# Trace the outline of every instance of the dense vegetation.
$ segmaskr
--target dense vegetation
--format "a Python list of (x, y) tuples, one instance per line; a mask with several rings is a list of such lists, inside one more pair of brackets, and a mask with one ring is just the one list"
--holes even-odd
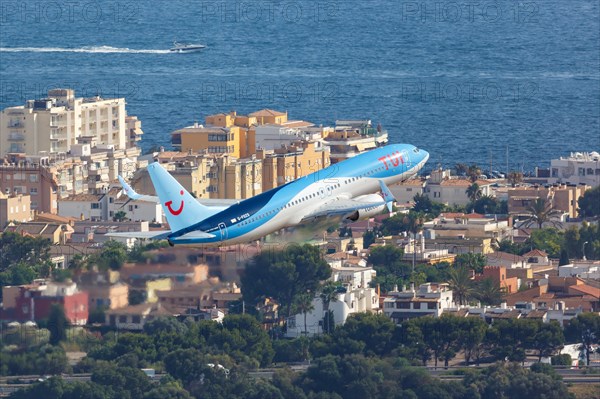
[[(526, 352), (540, 356), (555, 354), (565, 341), (562, 330), (558, 325), (523, 319), (496, 321), (491, 328), (482, 319), (445, 316), (438, 318), (418, 318), (396, 326), (384, 315), (360, 314), (349, 318), (345, 325), (337, 328), (330, 334), (309, 339), (305, 338), (272, 341), (254, 318), (248, 315), (228, 315), (222, 325), (212, 321), (182, 322), (172, 319), (158, 319), (147, 324), (142, 333), (107, 334), (89, 350), (88, 355), (73, 371), (93, 373), (90, 382), (65, 382), (58, 378), (50, 378), (12, 396), (16, 398), (172, 398), (339, 398), (343, 397), (380, 398), (569, 398), (566, 387), (550, 368), (537, 366), (528, 371), (516, 363), (499, 363), (479, 371), (467, 370), (461, 382), (443, 382), (414, 366), (437, 360), (448, 365), (460, 351), (467, 363), (500, 360), (523, 361)], [(44, 346), (9, 355), (2, 353), (3, 374), (30, 373), (56, 374), (70, 371), (61, 347)], [(259, 366), (268, 366), (273, 361), (303, 361), (308, 356), (313, 360), (306, 373), (295, 373), (287, 369), (278, 370), (270, 381), (251, 377), (247, 372)], [(591, 313), (579, 317), (567, 334), (575, 339), (586, 333), (597, 344), (598, 340), (591, 330), (597, 326), (599, 316)], [(150, 366), (168, 374), (159, 381), (150, 383), (147, 376), (139, 370)]]

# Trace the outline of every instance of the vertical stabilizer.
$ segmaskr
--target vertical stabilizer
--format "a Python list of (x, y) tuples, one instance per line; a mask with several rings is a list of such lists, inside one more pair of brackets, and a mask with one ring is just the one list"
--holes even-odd
[(212, 214), (207, 207), (202, 205), (167, 171), (158, 163), (151, 163), (147, 168), (156, 192), (160, 200), (165, 215), (172, 231), (175, 232), (199, 222)]

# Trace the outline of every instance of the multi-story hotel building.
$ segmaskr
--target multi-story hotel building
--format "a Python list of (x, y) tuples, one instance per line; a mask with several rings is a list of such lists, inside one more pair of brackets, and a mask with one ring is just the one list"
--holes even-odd
[(133, 119), (126, 123), (125, 98), (104, 99), (97, 96), (89, 98), (76, 98), (73, 89), (54, 89), (48, 91), (48, 98), (26, 101), (25, 105), (5, 108), (0, 114), (0, 157), (12, 153), (24, 153), (30, 155), (37, 155), (41, 153), (67, 153), (73, 145), (83, 143), (94, 145), (112, 145), (117, 149), (125, 149), (133, 141), (130, 136), (134, 134), (137, 138), (141, 131)]

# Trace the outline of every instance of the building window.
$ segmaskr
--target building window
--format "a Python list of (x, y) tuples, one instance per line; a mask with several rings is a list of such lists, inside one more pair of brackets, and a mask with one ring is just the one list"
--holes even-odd
[(398, 302), (397, 304), (396, 302), (396, 307), (400, 309), (410, 309), (410, 303), (408, 302)]
[(91, 203), (91, 209), (100, 209), (100, 204), (98, 203)]
[(585, 168), (578, 168), (578, 176), (585, 176)]
[(558, 168), (552, 168), (551, 172), (551, 176), (554, 177), (558, 177)]
[(296, 320), (294, 316), (287, 318), (287, 328), (290, 329), (295, 329), (296, 327)]
[(36, 174), (33, 174), (29, 175), (29, 178), (30, 182), (37, 182), (38, 180), (38, 176)]
[(37, 188), (33, 187), (31, 188), (30, 189), (30, 195), (37, 195), (38, 193), (38, 192)]
[(132, 317), (132, 323), (137, 324), (139, 324), (141, 321), (141, 316), (137, 315), (133, 316)]
[(119, 320), (118, 318), (119, 323), (127, 323), (127, 317), (126, 315), (123, 315), (119, 316)]
[(437, 303), (433, 302), (429, 302), (428, 304), (427, 302), (427, 309), (437, 309)]

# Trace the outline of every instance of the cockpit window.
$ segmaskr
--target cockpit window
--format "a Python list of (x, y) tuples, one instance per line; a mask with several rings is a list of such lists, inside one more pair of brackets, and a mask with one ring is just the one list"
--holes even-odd
[(419, 149), (415, 147), (413, 151), (416, 153), (418, 153), (420, 150)]

